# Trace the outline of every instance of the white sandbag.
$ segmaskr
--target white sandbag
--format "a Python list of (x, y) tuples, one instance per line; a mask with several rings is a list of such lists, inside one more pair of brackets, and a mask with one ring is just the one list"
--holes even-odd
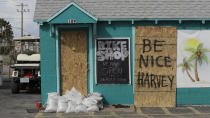
[(82, 102), (82, 104), (86, 105), (84, 106), (90, 107), (96, 105), (97, 105), (98, 101), (94, 99), (90, 98), (84, 98)]
[(52, 93), (48, 93), (48, 98), (56, 96), (57, 98), (58, 94), (57, 92), (50, 92)]
[(93, 105), (93, 106), (87, 108), (87, 111), (90, 112), (98, 112), (99, 110), (98, 106), (97, 105)]
[(77, 104), (81, 104), (83, 99), (84, 99), (84, 96), (78, 91), (73, 87), (71, 90), (72, 91), (66, 91), (66, 94), (65, 95), (69, 101), (72, 101), (76, 103)]
[(95, 96), (102, 97), (101, 93), (95, 92), (94, 93), (90, 93), (89, 92), (88, 97), (93, 96)]
[(71, 101), (69, 101), (68, 104), (68, 106), (66, 110), (66, 113), (71, 113), (76, 112), (76, 109), (75, 109), (78, 105)]
[(58, 103), (57, 112), (65, 112), (68, 106), (68, 102), (65, 96), (59, 96), (58, 99)]
[(91, 96), (87, 98), (93, 99), (99, 101), (101, 101), (103, 98), (99, 96)]
[(58, 101), (58, 94), (56, 93), (48, 93), (47, 108), (46, 106), (45, 112), (56, 112), (57, 111)]
[(78, 105), (75, 109), (76, 113), (82, 112), (86, 112), (84, 113), (88, 112), (87, 109), (87, 107), (85, 105), (82, 104)]

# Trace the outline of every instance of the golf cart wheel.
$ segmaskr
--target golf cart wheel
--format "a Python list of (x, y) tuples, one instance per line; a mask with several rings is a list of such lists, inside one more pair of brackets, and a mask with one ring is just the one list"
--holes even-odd
[(19, 84), (14, 82), (14, 80), (12, 80), (11, 87), (11, 92), (14, 93), (19, 93)]

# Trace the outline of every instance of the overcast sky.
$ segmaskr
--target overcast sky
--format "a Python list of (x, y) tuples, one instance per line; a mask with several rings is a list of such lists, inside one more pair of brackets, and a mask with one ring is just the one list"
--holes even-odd
[(21, 13), (16, 11), (18, 10), (16, 9), (20, 9), (20, 6), (16, 6), (19, 5), (22, 3), (27, 4), (25, 5), (28, 5), (23, 8), (27, 10), (30, 9), (30, 12), (28, 12), (24, 13), (24, 35), (28, 35), (29, 34), (35, 36), (39, 36), (39, 25), (37, 23), (33, 22), (33, 18), (35, 9), (35, 6), (36, 0), (0, 0), (0, 18), (3, 18), (10, 22), (10, 23), (12, 26), (14, 34), (14, 37), (19, 37), (21, 34)]

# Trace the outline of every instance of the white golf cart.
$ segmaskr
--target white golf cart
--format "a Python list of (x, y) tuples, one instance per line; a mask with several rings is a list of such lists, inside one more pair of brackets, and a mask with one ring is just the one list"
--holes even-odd
[[(41, 86), (41, 82), (40, 67), (40, 54), (37, 54), (39, 51), (34, 54), (29, 55), (27, 54), (23, 54), (24, 50), (23, 52), (22, 49), (21, 49), (21, 53), (17, 55), (17, 59), (15, 64), (11, 65), (11, 68), (13, 68), (11, 84), (11, 89), (12, 93), (19, 93), (20, 90), (24, 90), (29, 89), (30, 91), (34, 89), (34, 88), (38, 88), (40, 91)], [(39, 37), (25, 36), (26, 37), (22, 37), (13, 39), (15, 41), (20, 41), (21, 44), (21, 48), (22, 48), (22, 44), (24, 44), (26, 42), (40, 42)], [(28, 47), (30, 47), (29, 45)]]

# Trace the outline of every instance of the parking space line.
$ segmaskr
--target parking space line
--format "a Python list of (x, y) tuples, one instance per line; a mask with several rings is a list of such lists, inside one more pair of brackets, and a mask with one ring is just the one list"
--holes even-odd
[(169, 115), (173, 115), (172, 114), (166, 107), (161, 107), (162, 109), (165, 113), (165, 114)]
[(89, 116), (94, 116), (94, 112), (89, 112)]
[(201, 112), (200, 112), (194, 108), (192, 107), (186, 107), (190, 109), (195, 113), (197, 114), (201, 114)]
[(109, 113), (113, 116), (117, 117), (118, 118), (122, 118), (122, 117), (114, 112)]
[(41, 118), (43, 116), (43, 112), (40, 112), (36, 114), (34, 118)]
[(136, 110), (137, 114), (140, 115), (145, 115), (142, 111), (140, 107), (137, 107)]
[(58, 118), (62, 118), (62, 113), (56, 113), (56, 117)]

